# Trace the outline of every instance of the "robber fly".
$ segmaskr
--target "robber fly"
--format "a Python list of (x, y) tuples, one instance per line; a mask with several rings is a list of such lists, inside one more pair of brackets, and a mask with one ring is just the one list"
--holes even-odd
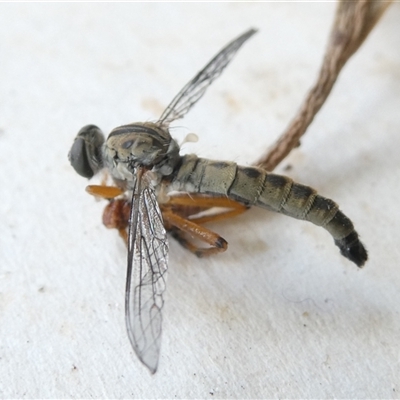
[[(127, 331), (131, 343), (139, 359), (154, 373), (157, 368), (160, 352), (163, 299), (168, 261), (167, 230), (184, 246), (199, 256), (225, 251), (228, 243), (217, 234), (201, 226), (205, 222), (230, 217), (241, 213), (251, 206), (257, 206), (295, 218), (311, 222), (326, 229), (332, 236), (342, 255), (361, 267), (367, 259), (367, 254), (350, 219), (341, 212), (335, 202), (319, 195), (312, 188), (293, 182), (290, 178), (270, 173), (260, 168), (239, 166), (234, 162), (214, 161), (200, 158), (193, 154), (181, 156), (179, 145), (169, 134), (169, 125), (174, 121), (183, 117), (203, 95), (212, 82), (219, 76), (239, 49), (256, 31), (252, 28), (224, 47), (177, 95), (167, 107), (157, 122), (133, 123), (115, 128), (109, 135), (106, 141), (100, 129), (93, 125), (86, 126), (79, 131), (69, 154), (70, 162), (78, 174), (90, 178), (104, 168), (108, 170), (116, 186), (88, 186), (88, 192), (110, 199), (102, 218), (106, 226), (117, 228), (127, 242), (128, 252), (125, 306)], [(201, 210), (208, 210), (213, 207), (223, 207), (225, 211), (219, 214), (208, 216), (196, 216)], [(210, 247), (201, 249), (193, 242), (192, 238), (204, 240)]]

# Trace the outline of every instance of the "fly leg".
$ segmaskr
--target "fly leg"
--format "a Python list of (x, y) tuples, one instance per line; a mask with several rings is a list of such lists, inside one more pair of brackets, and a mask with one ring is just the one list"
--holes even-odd
[[(200, 225), (204, 223), (217, 221), (233, 217), (242, 213), (249, 208), (245, 205), (232, 201), (225, 197), (213, 197), (195, 194), (191, 195), (185, 194), (170, 196), (168, 203), (161, 205), (166, 228), (181, 245), (200, 257), (225, 251), (227, 248), (227, 242), (220, 236), (214, 232)], [(208, 210), (214, 207), (229, 208), (229, 210), (225, 210), (209, 215), (189, 218), (200, 212)], [(201, 248), (190, 242), (186, 236), (190, 236), (194, 239), (198, 239), (205, 242), (211, 246), (210, 248)]]
[[(225, 251), (227, 248), (227, 241), (214, 232), (191, 221), (169, 211), (163, 212), (164, 223), (166, 228), (179, 243), (199, 257), (201, 257)], [(185, 233), (194, 239), (198, 239), (205, 242), (212, 247), (206, 248), (200, 248), (186, 238)]]
[(114, 198), (124, 193), (124, 191), (118, 187), (114, 186), (98, 185), (87, 185), (86, 190), (89, 194), (109, 200)]
[[(214, 197), (197, 194), (179, 194), (170, 197), (168, 202), (161, 205), (165, 227), (181, 245), (200, 257), (225, 251), (227, 248), (227, 241), (214, 232), (200, 225), (209, 222), (214, 222), (233, 217), (241, 214), (249, 208), (242, 204), (231, 200), (225, 197)], [(93, 195), (107, 199), (109, 203), (104, 210), (103, 215), (103, 224), (110, 229), (117, 229), (126, 244), (128, 239), (127, 230), (129, 222), (131, 204), (126, 198), (114, 199), (125, 192), (118, 187), (101, 185), (91, 185), (86, 188), (87, 192)], [(209, 210), (214, 207), (224, 208), (226, 209), (210, 215), (189, 218), (203, 211)], [(212, 247), (207, 248), (200, 248), (190, 241), (187, 236), (205, 242)]]
[(101, 197), (109, 200), (109, 204), (105, 208), (103, 214), (103, 224), (110, 229), (117, 229), (124, 242), (127, 244), (128, 240), (127, 229), (129, 224), (130, 208), (130, 203), (126, 198), (116, 199), (114, 198), (124, 193), (124, 191), (118, 187), (101, 185), (89, 185), (86, 189), (87, 192), (95, 196)]
[[(169, 201), (165, 204), (161, 205), (162, 210), (169, 209), (176, 214), (189, 219), (198, 224), (203, 224), (209, 222), (214, 222), (234, 217), (239, 215), (249, 209), (249, 207), (243, 204), (236, 202), (225, 197), (215, 197), (198, 194), (177, 194), (169, 197)], [(208, 215), (196, 217), (194, 215), (215, 207), (226, 209)]]

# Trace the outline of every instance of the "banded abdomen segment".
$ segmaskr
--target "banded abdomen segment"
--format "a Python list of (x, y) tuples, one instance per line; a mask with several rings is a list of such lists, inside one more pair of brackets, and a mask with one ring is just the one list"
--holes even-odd
[(339, 247), (341, 254), (360, 267), (364, 265), (367, 258), (367, 253), (356, 232), (353, 224), (334, 201), (319, 195), (314, 189), (294, 182), (288, 177), (270, 173), (262, 169), (254, 167), (243, 167), (231, 162), (213, 161), (199, 158), (194, 155), (183, 156), (181, 166), (175, 175), (171, 184), (172, 189), (175, 190), (214, 195), (226, 196), (234, 200), (247, 205), (261, 207), (299, 219), (311, 222), (326, 229), (334, 238), (335, 244)]

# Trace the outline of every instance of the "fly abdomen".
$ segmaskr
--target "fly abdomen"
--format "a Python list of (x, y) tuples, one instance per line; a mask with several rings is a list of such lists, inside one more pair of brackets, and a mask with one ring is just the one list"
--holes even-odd
[(367, 259), (367, 253), (357, 234), (351, 221), (343, 212), (339, 210), (339, 206), (332, 200), (319, 195), (310, 187), (296, 183), (288, 177), (270, 173), (262, 169), (254, 167), (243, 167), (231, 162), (213, 161), (199, 158), (194, 155), (183, 156), (181, 167), (174, 177), (172, 184), (173, 189), (191, 192), (226, 196), (231, 199), (247, 205), (261, 207), (302, 220), (309, 221), (316, 225), (324, 228), (333, 236), (335, 243), (340, 249), (341, 254), (361, 268)]
[(360, 267), (363, 266), (367, 259), (367, 253), (363, 245), (360, 241), (357, 233), (351, 220), (340, 210), (338, 205), (332, 200), (319, 195), (313, 188), (293, 182), (290, 178), (274, 174), (266, 173), (260, 196), (255, 205), (268, 208), (286, 215), (299, 219), (309, 221), (324, 228), (333, 236), (335, 244), (339, 247), (341, 254)]

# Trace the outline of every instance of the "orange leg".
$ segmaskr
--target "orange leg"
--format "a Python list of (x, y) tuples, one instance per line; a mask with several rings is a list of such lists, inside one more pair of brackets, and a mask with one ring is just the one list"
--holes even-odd
[[(207, 222), (214, 222), (233, 217), (245, 212), (249, 207), (224, 197), (215, 197), (199, 194), (177, 194), (170, 197), (168, 202), (161, 205), (166, 228), (181, 245), (200, 257), (225, 251), (227, 248), (227, 242), (219, 235), (201, 225)], [(196, 217), (193, 216), (203, 211), (208, 210), (215, 207), (226, 208), (230, 210), (221, 210), (209, 215)], [(211, 246), (210, 248), (201, 248), (188, 240), (187, 236), (205, 242)]]
[(203, 194), (195, 193), (190, 194), (184, 193), (181, 193), (170, 196), (167, 204), (178, 205), (184, 205), (188, 206), (197, 205), (203, 208), (220, 207), (227, 207), (231, 208), (240, 207), (247, 207), (235, 201), (223, 196), (212, 196)]
[[(227, 248), (227, 241), (214, 232), (200, 225), (207, 222), (213, 222), (236, 216), (246, 211), (249, 207), (224, 197), (214, 197), (198, 194), (179, 194), (170, 197), (168, 202), (160, 205), (164, 220), (165, 227), (181, 245), (200, 257), (225, 251)], [(95, 185), (91, 185), (86, 188), (88, 193), (111, 200), (103, 212), (103, 224), (110, 229), (117, 229), (126, 244), (128, 239), (127, 230), (129, 224), (130, 210), (131, 205), (128, 199), (113, 199), (125, 192), (118, 187)], [(231, 210), (226, 210), (202, 217), (190, 217), (200, 212), (214, 207), (228, 208)], [(201, 248), (190, 242), (186, 236), (202, 241), (212, 246), (208, 248)]]
[[(199, 194), (177, 194), (170, 197), (168, 202), (160, 205), (163, 215), (166, 228), (181, 245), (200, 257), (225, 251), (227, 248), (227, 242), (219, 235), (201, 225), (208, 222), (214, 222), (239, 215), (249, 208), (244, 205), (224, 197), (215, 197)], [(208, 210), (215, 207), (228, 208), (231, 210), (224, 210), (208, 215), (200, 217), (192, 217), (200, 212)], [(201, 248), (188, 240), (187, 236), (206, 242), (212, 247), (209, 248)]]
[(124, 190), (120, 189), (120, 188), (115, 186), (95, 185), (87, 185), (86, 190), (89, 194), (107, 199), (112, 199), (124, 193)]
[(178, 194), (170, 197), (168, 203), (160, 205), (163, 212), (169, 210), (183, 217), (189, 217), (206, 210), (214, 207), (229, 208), (232, 210), (225, 210), (201, 217), (196, 217), (190, 218), (190, 221), (195, 222), (198, 224), (203, 224), (209, 222), (214, 222), (233, 217), (241, 214), (246, 211), (249, 207), (224, 197), (214, 197), (198, 194)]
[[(225, 251), (227, 248), (227, 242), (220, 236), (212, 231), (193, 222), (169, 211), (163, 212), (163, 215), (165, 224), (167, 228), (178, 241), (182, 245), (186, 248), (191, 251), (199, 257), (213, 254)], [(211, 246), (210, 248), (199, 248), (187, 240), (184, 236), (185, 232), (194, 239), (198, 239), (205, 242)]]
[[(164, 223), (166, 228), (179, 243), (199, 257), (225, 251), (227, 247), (227, 242), (217, 234), (206, 228), (198, 225), (169, 211), (168, 211), (163, 213)], [(129, 223), (130, 210), (131, 204), (127, 199), (112, 199), (103, 211), (103, 224), (110, 229), (117, 229), (120, 235), (126, 244), (128, 239), (127, 230)], [(210, 244), (213, 247), (207, 248), (199, 248), (185, 238), (185, 234)]]

